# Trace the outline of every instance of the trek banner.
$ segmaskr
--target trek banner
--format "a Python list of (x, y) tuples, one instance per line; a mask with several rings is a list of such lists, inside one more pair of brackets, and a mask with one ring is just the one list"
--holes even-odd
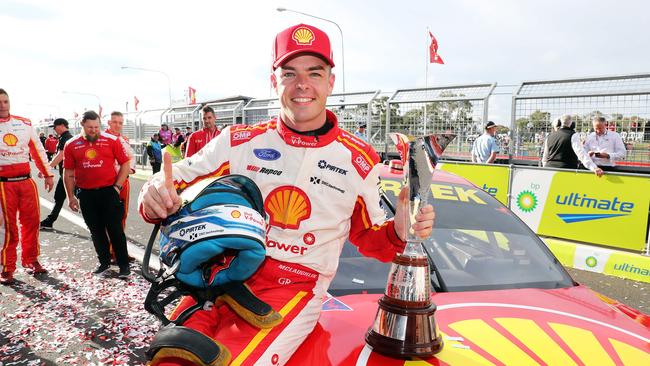
[(598, 244), (619, 248), (642, 251), (646, 243), (646, 233), (648, 222), (648, 211), (650, 200), (650, 178), (608, 174), (600, 178), (589, 172), (562, 172), (522, 168), (516, 167), (513, 172), (511, 210), (519, 216), (537, 234)]
[(494, 197), (507, 207), (508, 203), (509, 166), (505, 166), (481, 164), (462, 164), (446, 162), (440, 163), (435, 168), (453, 173), (468, 180)]

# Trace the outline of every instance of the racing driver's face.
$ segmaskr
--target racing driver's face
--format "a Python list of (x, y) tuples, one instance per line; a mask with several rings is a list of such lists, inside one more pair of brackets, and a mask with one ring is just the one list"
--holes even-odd
[(331, 71), (331, 67), (322, 59), (316, 56), (308, 55), (302, 55), (291, 59), (277, 69), (271, 76), (272, 84), (278, 96), (281, 107), (281, 116), (284, 122), (291, 128), (297, 131), (310, 131), (318, 129), (324, 124), (326, 116), (325, 108), (327, 98), (332, 92), (335, 78)]

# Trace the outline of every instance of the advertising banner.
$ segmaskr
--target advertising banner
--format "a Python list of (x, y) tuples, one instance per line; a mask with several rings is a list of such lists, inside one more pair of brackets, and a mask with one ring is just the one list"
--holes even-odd
[(446, 162), (438, 164), (437, 168), (447, 171), (462, 177), (468, 180), (494, 197), (506, 206), (508, 205), (508, 201), (509, 167), (505, 166), (481, 164), (458, 164)]
[(514, 168), (513, 175), (511, 209), (538, 234), (598, 244), (625, 249), (641, 251), (645, 248), (650, 196), (650, 178), (607, 174), (599, 179), (594, 174), (519, 168)]

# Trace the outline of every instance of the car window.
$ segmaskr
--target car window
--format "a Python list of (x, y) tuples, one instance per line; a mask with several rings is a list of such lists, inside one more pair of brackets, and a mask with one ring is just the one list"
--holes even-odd
[[(561, 265), (544, 244), (519, 218), (490, 195), (473, 186), (449, 183), (434, 183), (432, 187), (432, 203), (436, 212), (435, 227), (431, 237), (424, 244), (437, 272), (431, 275), (435, 291), (462, 291), (511, 288), (555, 288), (572, 286), (573, 282)], [(355, 262), (355, 272), (358, 272), (360, 254), (348, 242), (343, 250), (339, 272), (350, 273), (345, 264)], [(388, 267), (370, 258), (366, 266), (375, 277), (383, 277), (376, 272), (381, 268), (387, 273)], [(388, 197), (394, 202), (396, 197), (387, 191)], [(343, 282), (345, 276), (338, 276), (337, 284)], [(383, 276), (384, 285), (387, 277)]]

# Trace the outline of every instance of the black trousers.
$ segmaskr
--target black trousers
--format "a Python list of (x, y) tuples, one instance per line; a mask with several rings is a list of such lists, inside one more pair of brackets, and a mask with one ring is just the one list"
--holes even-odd
[(78, 195), (83, 218), (90, 231), (94, 246), (100, 263), (109, 265), (110, 261), (109, 238), (116, 256), (116, 261), (120, 268), (128, 268), (128, 259), (126, 237), (121, 223), (124, 212), (123, 205), (116, 190), (112, 186), (95, 189), (80, 189)]
[(151, 163), (152, 167), (153, 173), (154, 174), (160, 171), (161, 169), (161, 163), (159, 162), (152, 163), (154, 162)]
[(57, 219), (65, 201), (67, 197), (66, 194), (63, 179), (61, 176), (58, 181), (55, 189), (54, 198), (55, 203), (53, 208), (51, 212), (45, 220), (53, 224)]

